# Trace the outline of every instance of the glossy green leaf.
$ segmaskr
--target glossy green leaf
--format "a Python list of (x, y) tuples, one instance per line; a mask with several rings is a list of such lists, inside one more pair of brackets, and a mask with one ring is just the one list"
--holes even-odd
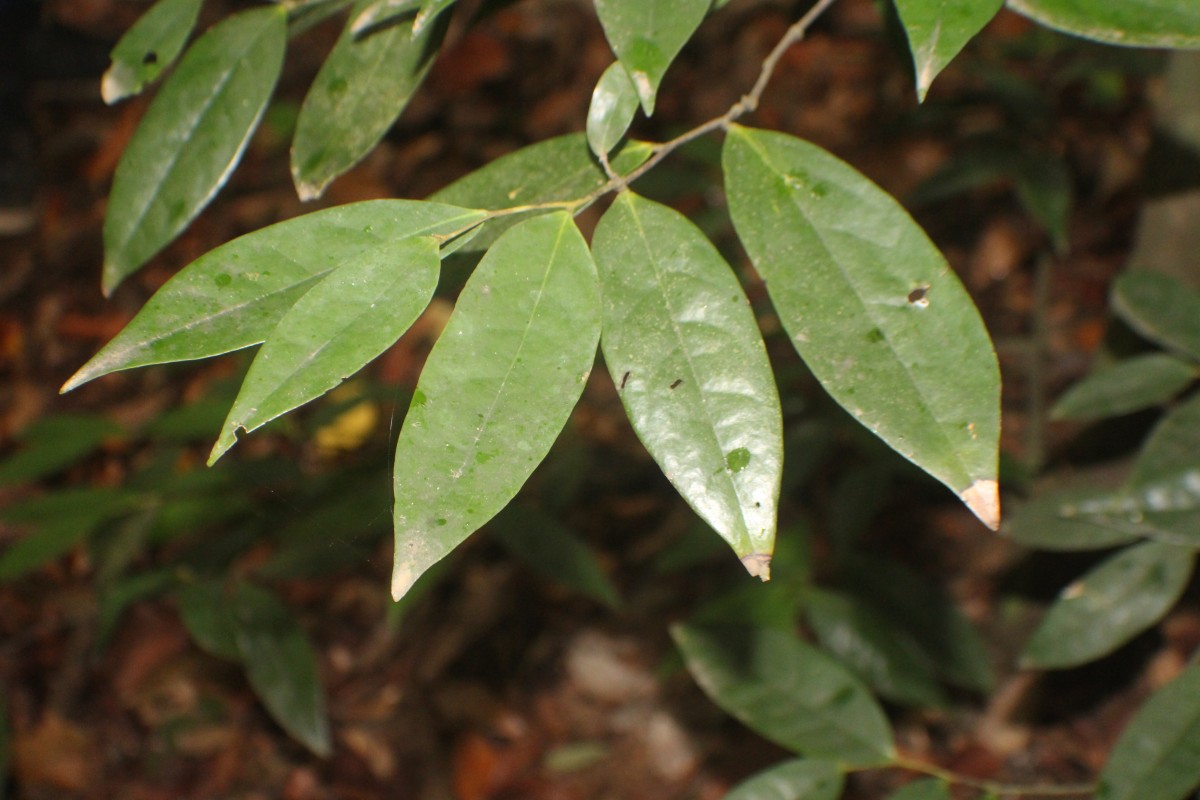
[(479, 212), (423, 201), (375, 200), (323, 210), (257, 230), (213, 250), (185, 267), (159, 290), (126, 327), (63, 386), (64, 392), (107, 373), (140, 366), (204, 358), (262, 343), (281, 318), (299, 298), (330, 271), (387, 241), (415, 236), (448, 234), (468, 227), (484, 216)]
[(0, 511), (0, 519), (20, 525), (28, 525), (32, 529), (0, 554), (0, 582), (15, 579), (57, 558), (108, 521), (136, 508), (140, 498), (137, 494), (116, 488), (82, 488), (60, 489), (48, 494), (18, 503), (10, 503)]
[(1180, 597), (1191, 575), (1195, 556), (1190, 550), (1156, 542), (1143, 542), (1120, 551), (1065, 588), (1027, 644), (1022, 659), (1029, 667), (1060, 668), (1076, 666), (1106, 655), (1161, 619)]
[[(407, 24), (390, 25), (361, 38), (352, 32), (352, 23), (347, 25), (313, 82), (299, 113), (291, 153), (291, 166), (294, 182), (301, 199), (310, 200), (320, 196), (331, 181), (354, 166), (378, 144), (412, 97), (428, 70), (445, 31), (445, 24), (432, 25), (417, 33)], [(368, 0), (363, 0), (355, 9), (364, 9)]]
[(41, 419), (22, 432), (17, 438), (21, 448), (0, 463), (0, 484), (33, 481), (53, 474), (92, 454), (106, 439), (123, 434), (123, 429), (112, 421), (100, 416), (64, 414)]
[(426, 307), (436, 288), (439, 270), (438, 241), (432, 236), (393, 240), (355, 255), (353, 262), (336, 268), (297, 301), (271, 332), (253, 362), (208, 461), (210, 466), (236, 442), (238, 429), (249, 432), (329, 391), (387, 349), (406, 331)]
[(951, 800), (951, 796), (946, 782), (939, 779), (930, 778), (910, 783), (889, 795), (887, 800)]
[(440, 15), (454, 4), (457, 0), (424, 0), (413, 22), (413, 33), (416, 37), (437, 20)]
[(495, 518), (489, 528), (495, 537), (527, 566), (545, 578), (568, 587), (611, 608), (617, 607), (620, 603), (619, 595), (593, 552), (571, 532), (551, 517), (533, 507), (512, 504)]
[(1054, 418), (1083, 420), (1104, 418), (1128, 413), (1168, 402), (1198, 377), (1197, 366), (1163, 353), (1151, 353), (1123, 360), (1093, 373), (1069, 389), (1052, 408), (1051, 413)]
[(237, 164), (265, 109), (281, 69), (286, 41), (286, 13), (282, 5), (243, 11), (222, 21), (194, 43), (162, 87), (126, 148), (116, 169), (105, 218), (103, 288), (106, 294), (174, 239), (211, 200)]
[(838, 573), (845, 592), (871, 608), (899, 632), (910, 638), (921, 652), (935, 673), (947, 682), (964, 688), (985, 691), (992, 687), (993, 679), (988, 652), (980, 634), (951, 601), (936, 585), (921, 578), (895, 560), (863, 554), (855, 554), (843, 559)]
[(596, 11), (612, 49), (626, 69), (647, 116), (653, 115), (657, 90), (667, 69), (707, 14), (712, 0), (594, 0)]
[(600, 304), (598, 280), (588, 247), (568, 214), (558, 212), (524, 221), (497, 240), (469, 279), (422, 373), (397, 444), (394, 479), (396, 552), (392, 582), (392, 596), (398, 600), (424, 571), (501, 510), (513, 497), (550, 449), (581, 393), (593, 363), (600, 330)]
[(884, 698), (916, 707), (936, 707), (945, 705), (947, 698), (936, 682), (933, 665), (913, 640), (871, 607), (856, 601), (848, 595), (815, 589), (809, 596), (805, 610), (808, 622), (823, 648), (836, 656)]
[(593, 92), (587, 116), (586, 131), (589, 145), (595, 153), (607, 155), (626, 133), (637, 111), (638, 99), (636, 91), (623, 65), (619, 62), (614, 62), (602, 74)]
[(101, 96), (110, 105), (129, 96), (137, 94), (148, 84), (154, 81), (181, 53), (196, 22), (202, 0), (159, 0), (124, 34), (110, 54), (111, 64), (101, 80)]
[(836, 765), (827, 761), (796, 759), (779, 764), (750, 777), (737, 785), (724, 796), (724, 800), (837, 800), (841, 795), (844, 782), (843, 775)]
[[(430, 199), (438, 202), (489, 210), (582, 198), (606, 185), (608, 178), (589, 148), (585, 133), (573, 133), (538, 142), (497, 159), (435, 193)], [(485, 251), (503, 232), (523, 219), (545, 212), (531, 211), (525, 214), (506, 215), (487, 222), (480, 233), (463, 247), (468, 251)], [(612, 157), (611, 165), (618, 174), (627, 174), (651, 156), (651, 145), (641, 142), (629, 142)]]
[(898, 203), (854, 169), (819, 148), (793, 137), (734, 125), (725, 140), (723, 160), (729, 206), (738, 235), (763, 279), (782, 323), (798, 352), (832, 397), (887, 444), (950, 487), (985, 524), (994, 529), (1000, 522), (997, 477), (999, 422), (999, 373), (995, 354), (976, 307), (940, 253)]
[(1018, 543), (1031, 547), (1059, 551), (1069, 551), (1101, 549), (1131, 542), (1139, 538), (1136, 532), (1123, 525), (1112, 523), (1104, 515), (1112, 498), (1119, 490), (1118, 486), (1107, 485), (1096, 477), (1085, 473), (1064, 484), (1038, 488), (1031, 499), (1018, 504), (1001, 531)]
[(211, 655), (233, 661), (240, 661), (241, 655), (237, 640), (237, 622), (232, 605), (226, 597), (224, 588), (219, 581), (196, 581), (182, 585), (176, 596), (180, 617), (192, 640), (203, 650)]
[(1184, 357), (1200, 362), (1200, 292), (1167, 275), (1150, 271), (1132, 270), (1124, 273), (1114, 282), (1111, 301), (1114, 312), (1139, 333), (1149, 339), (1167, 347)]
[(1193, 0), (1106, 0), (1100, 3), (1089, 0), (1007, 0), (1008, 7), (1048, 27), (1079, 36), (1111, 44), (1126, 46), (1200, 49), (1200, 9)]
[(236, 627), (236, 642), (249, 682), (267, 710), (283, 729), (318, 756), (328, 756), (332, 750), (323, 689), (318, 676), (316, 655), (306, 633), (284, 604), (270, 591), (242, 582), (233, 598)]
[(918, 98), (922, 102), (933, 80), (1002, 7), (1004, 0), (895, 0), (895, 4), (908, 39), (913, 58)]
[(1099, 778), (1095, 800), (1182, 800), (1200, 786), (1200, 663), (1194, 663), (1172, 681), (1160, 689), (1146, 701), (1120, 736)]
[(386, 24), (402, 24), (403, 20), (397, 18), (405, 16), (415, 17), (422, 5), (422, 0), (372, 0), (372, 2), (358, 4), (351, 15), (349, 25), (350, 32), (355, 36), (361, 37), (369, 34)]
[(715, 703), (761, 735), (786, 748), (810, 757), (828, 759), (846, 767), (887, 763), (894, 755), (891, 732), (883, 712), (863, 685), (829, 657), (790, 634), (773, 629), (744, 626), (717, 626), (675, 625), (671, 631), (693, 677)]
[(592, 245), (603, 288), (604, 306), (604, 357), (635, 432), (683, 498), (730, 545), (750, 573), (768, 580), (775, 533), (783, 450), (781, 414), (774, 378), (752, 310), (732, 270), (699, 229), (678, 212), (627, 191), (618, 197), (596, 227)]

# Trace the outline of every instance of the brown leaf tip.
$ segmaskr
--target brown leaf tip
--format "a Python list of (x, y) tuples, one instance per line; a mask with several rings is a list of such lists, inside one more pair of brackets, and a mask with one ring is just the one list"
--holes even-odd
[(770, 571), (769, 567), (772, 555), (763, 553), (754, 553), (741, 558), (741, 562), (751, 576), (757, 577), (765, 582), (770, 580)]

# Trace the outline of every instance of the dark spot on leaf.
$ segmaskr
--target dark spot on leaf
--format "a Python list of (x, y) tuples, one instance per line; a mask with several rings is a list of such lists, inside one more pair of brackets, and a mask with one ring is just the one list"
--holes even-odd
[(630, 376), (630, 372), (626, 371), (623, 375), (619, 387), (620, 389), (624, 389), (627, 381)]
[(910, 291), (907, 296), (907, 301), (911, 304), (923, 307), (928, 305), (928, 293), (929, 287), (926, 285), (921, 285)]
[(232, 277), (227, 273), (222, 273), (215, 276), (214, 281), (218, 287), (224, 287), (229, 285), (232, 281)]
[(447, 520), (444, 518), (437, 518), (435, 521), (438, 526), (444, 526), (447, 524)]
[(673, 390), (675, 389), (683, 383), (683, 379), (679, 378), (672, 383), (669, 388)]
[(880, 328), (876, 327), (866, 333), (866, 338), (869, 343), (878, 343), (884, 340), (885, 336)]
[(156, 52), (152, 50), (145, 52), (142, 61), (143, 65), (152, 65), (158, 63), (158, 56)]
[(822, 182), (818, 182), (811, 187), (811, 194), (817, 198), (823, 198), (829, 193), (829, 185)]

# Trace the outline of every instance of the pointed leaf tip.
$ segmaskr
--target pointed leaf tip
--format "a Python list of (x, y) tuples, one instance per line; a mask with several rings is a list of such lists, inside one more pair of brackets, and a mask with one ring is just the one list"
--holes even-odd
[(994, 531), (999, 530), (1000, 520), (1000, 503), (997, 481), (989, 479), (979, 479), (959, 494), (960, 498), (975, 515), (990, 529)]
[(762, 553), (754, 553), (741, 558), (741, 562), (751, 576), (760, 578), (764, 582), (770, 581), (770, 564), (772, 557), (770, 554)]

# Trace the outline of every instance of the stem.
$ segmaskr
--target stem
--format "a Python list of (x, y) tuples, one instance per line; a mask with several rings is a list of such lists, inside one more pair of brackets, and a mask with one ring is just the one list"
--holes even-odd
[(889, 766), (927, 775), (950, 783), (968, 787), (999, 796), (1024, 797), (1059, 797), (1089, 795), (1097, 788), (1093, 785), (1043, 785), (1039, 784), (1027, 785), (1008, 784), (978, 779), (958, 774), (935, 765), (898, 756)]

